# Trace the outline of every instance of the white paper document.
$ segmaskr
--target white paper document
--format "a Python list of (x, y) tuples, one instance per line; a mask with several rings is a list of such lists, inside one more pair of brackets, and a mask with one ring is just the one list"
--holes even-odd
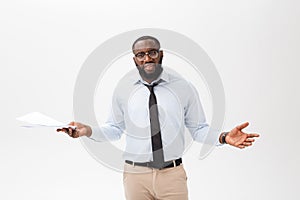
[(66, 128), (70, 127), (74, 129), (75, 128), (76, 128), (75, 126), (71, 126), (65, 123), (60, 122), (50, 117), (38, 112), (32, 112), (20, 117), (16, 118), (18, 120), (27, 123), (26, 125), (22, 125), (22, 127), (32, 128), (37, 127), (49, 127), (62, 128)]

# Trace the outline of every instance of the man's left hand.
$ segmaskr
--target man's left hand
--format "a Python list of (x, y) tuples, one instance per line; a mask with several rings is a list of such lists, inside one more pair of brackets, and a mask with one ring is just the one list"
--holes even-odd
[(256, 140), (253, 138), (258, 137), (259, 137), (259, 134), (255, 133), (246, 133), (241, 130), (245, 128), (250, 124), (247, 122), (244, 123), (236, 127), (229, 132), (225, 138), (226, 143), (231, 145), (235, 147), (243, 149), (244, 148), (252, 145), (252, 143)]

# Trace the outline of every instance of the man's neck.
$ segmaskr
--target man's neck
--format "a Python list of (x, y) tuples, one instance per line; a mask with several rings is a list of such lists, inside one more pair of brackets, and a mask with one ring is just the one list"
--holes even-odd
[(147, 79), (144, 77), (141, 78), (146, 82), (150, 84), (155, 80), (157, 79)]

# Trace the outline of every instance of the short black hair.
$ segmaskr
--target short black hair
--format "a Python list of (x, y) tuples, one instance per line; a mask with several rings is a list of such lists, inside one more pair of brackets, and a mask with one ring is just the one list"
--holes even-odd
[(147, 40), (151, 40), (155, 42), (158, 46), (159, 49), (160, 47), (160, 43), (158, 39), (152, 36), (142, 36), (140, 37), (134, 41), (133, 45), (132, 46), (132, 50), (134, 50), (135, 44), (140, 41)]

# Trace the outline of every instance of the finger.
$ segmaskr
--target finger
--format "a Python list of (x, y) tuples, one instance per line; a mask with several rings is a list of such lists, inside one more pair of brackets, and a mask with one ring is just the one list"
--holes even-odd
[(245, 146), (243, 145), (238, 145), (237, 147), (241, 149), (245, 148)]
[(237, 129), (241, 130), (248, 126), (249, 124), (249, 122), (246, 122), (236, 127)]
[(77, 129), (69, 128), (70, 131), (72, 131), (70, 136), (74, 138), (80, 137), (79, 136), (79, 130)]
[(61, 132), (63, 130), (59, 128), (55, 130), (58, 132)]
[(64, 128), (59, 128), (55, 131), (59, 132), (63, 132), (68, 133), (68, 129)]
[(73, 133), (72, 137), (77, 138), (79, 137), (79, 133), (76, 129)]
[(77, 122), (73, 121), (71, 122), (67, 125), (72, 126), (73, 130), (75, 126), (76, 129), (76, 127), (79, 128), (81, 127), (81, 124)]
[(251, 134), (247, 134), (247, 138), (259, 137), (260, 135), (256, 133), (249, 133)]
[(71, 137), (75, 138), (76, 134), (76, 132), (72, 130), (72, 132)]
[(248, 138), (244, 141), (247, 142), (254, 142), (256, 140), (252, 138)]
[(252, 142), (243, 142), (243, 144), (242, 145), (246, 147), (247, 146), (251, 146), (252, 144)]
[(69, 136), (71, 136), (72, 138), (73, 130), (72, 128), (68, 128), (68, 132)]
[(76, 122), (73, 121), (68, 124), (68, 125), (75, 126)]

